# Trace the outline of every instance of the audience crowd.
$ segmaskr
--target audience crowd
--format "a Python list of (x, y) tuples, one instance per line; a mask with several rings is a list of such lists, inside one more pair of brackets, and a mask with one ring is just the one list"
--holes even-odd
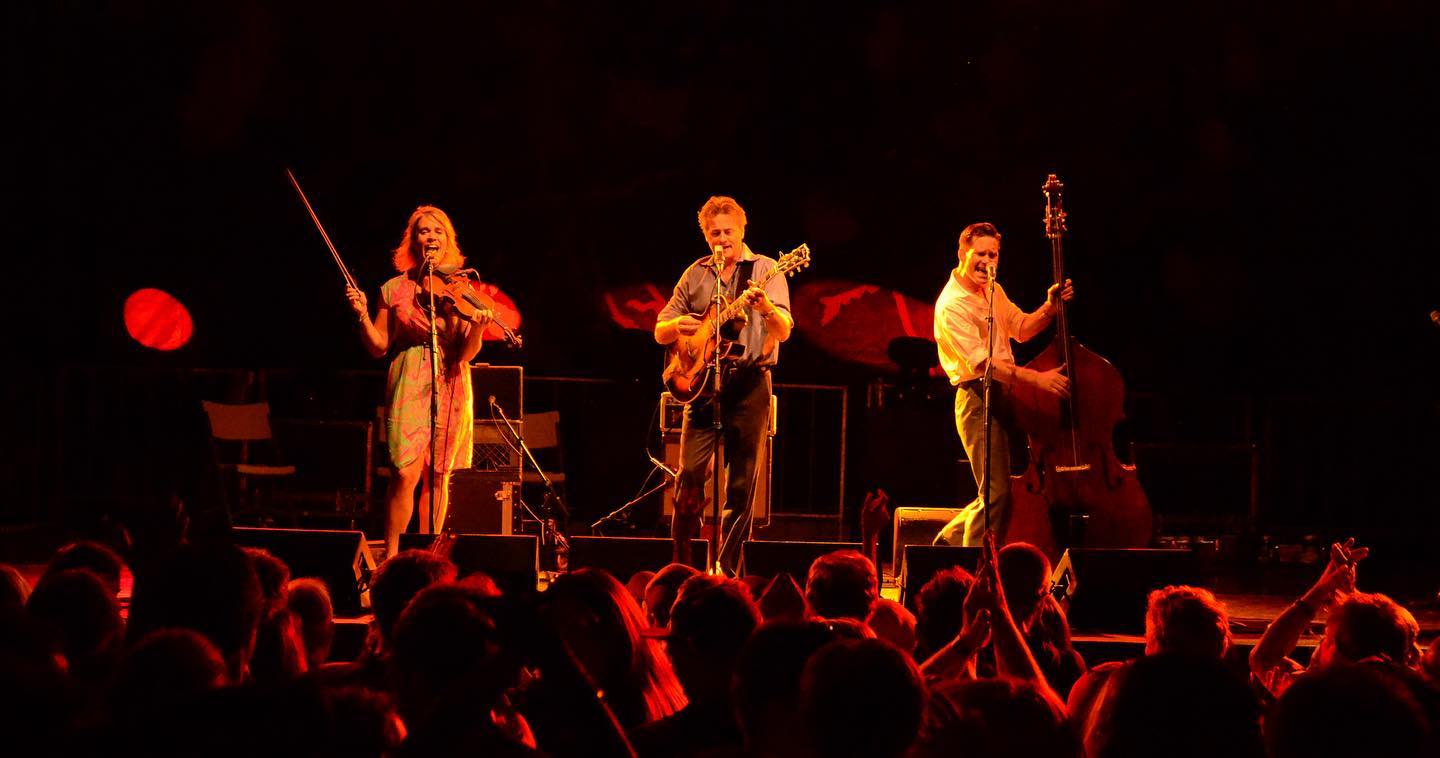
[[(262, 550), (180, 539), (120, 551), (83, 541), (60, 549), (32, 588), (19, 570), (0, 565), (0, 671), (9, 706), (2, 710), (11, 755), (223, 755), (976, 756), (1053, 758), (1153, 756), (1423, 756), (1440, 754), (1440, 656), (1422, 655), (1414, 616), (1387, 596), (1357, 590), (1357, 568), (1367, 551), (1349, 542), (1332, 546), (1329, 563), (1314, 585), (1277, 617), (1247, 655), (1234, 649), (1226, 606), (1204, 588), (1172, 585), (1150, 593), (1142, 657), (1088, 667), (1072, 643), (1064, 611), (1049, 592), (1050, 563), (1042, 552), (1024, 543), (985, 548), (977, 571), (942, 570), (914, 595), (913, 609), (879, 597), (876, 566), (859, 552), (842, 550), (818, 558), (805, 577), (720, 578), (675, 563), (632, 578), (584, 567), (557, 577), (544, 591), (512, 596), (482, 574), (461, 575), (447, 558), (427, 551), (404, 551), (384, 561), (368, 585), (373, 617), (360, 655), (335, 661), (336, 624), (329, 589)], [(1323, 615), (1325, 633), (1304, 666), (1293, 658), (1308, 627)], [(121, 605), (121, 581), (128, 568), (134, 578), (128, 608)]]

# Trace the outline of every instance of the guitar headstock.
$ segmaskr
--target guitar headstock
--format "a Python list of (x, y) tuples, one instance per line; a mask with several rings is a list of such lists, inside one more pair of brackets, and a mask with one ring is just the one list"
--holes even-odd
[(810, 258), (811, 254), (807, 244), (803, 243), (789, 252), (778, 257), (777, 264), (771, 275), (789, 275), (793, 276), (795, 272), (806, 267), (810, 264)]

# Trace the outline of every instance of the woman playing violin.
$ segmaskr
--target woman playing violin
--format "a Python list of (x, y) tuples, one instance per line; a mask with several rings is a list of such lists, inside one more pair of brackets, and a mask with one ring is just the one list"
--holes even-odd
[(381, 305), (372, 321), (365, 294), (357, 288), (347, 288), (347, 296), (359, 319), (364, 346), (375, 357), (392, 355), (388, 369), (386, 427), (389, 453), (395, 469), (387, 495), (386, 555), (397, 553), (399, 537), (410, 520), (416, 487), (420, 485), (422, 502), (428, 502), (432, 470), (436, 480), (434, 526), (443, 525), (448, 503), (448, 472), (471, 466), (473, 429), (473, 401), (469, 363), (478, 354), (490, 313), (479, 310), (472, 321), (466, 320), (436, 297), (439, 368), (438, 407), (434, 431), (437, 462), (432, 462), (430, 413), (432, 376), (429, 351), (430, 325), (427, 300), (420, 287), (430, 260), (437, 267), (462, 266), (464, 262), (450, 218), (439, 207), (421, 206), (411, 214), (401, 241), (394, 251), (393, 264), (399, 274), (381, 285)]

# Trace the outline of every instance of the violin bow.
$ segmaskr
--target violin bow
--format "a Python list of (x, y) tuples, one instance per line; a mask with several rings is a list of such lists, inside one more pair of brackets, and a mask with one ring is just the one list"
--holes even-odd
[(328, 248), (346, 284), (351, 288), (361, 289), (347, 268), (312, 206), (292, 171), (287, 167), (285, 171), (320, 234)]

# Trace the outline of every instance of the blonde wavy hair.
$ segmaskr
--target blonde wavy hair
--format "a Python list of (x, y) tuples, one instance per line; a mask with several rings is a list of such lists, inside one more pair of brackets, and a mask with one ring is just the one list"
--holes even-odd
[(399, 273), (407, 273), (424, 259), (419, 250), (416, 230), (420, 219), (428, 215), (441, 224), (446, 232), (446, 241), (436, 265), (445, 266), (449, 265), (464, 266), (465, 259), (459, 247), (454, 225), (448, 215), (437, 207), (423, 204), (411, 214), (399, 245), (393, 251), (393, 266)]

